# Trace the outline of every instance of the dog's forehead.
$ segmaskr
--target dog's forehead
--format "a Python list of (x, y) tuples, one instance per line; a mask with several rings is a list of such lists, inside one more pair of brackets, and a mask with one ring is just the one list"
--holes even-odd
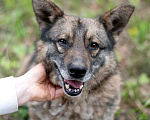
[[(83, 35), (86, 30), (87, 34), (88, 35), (90, 36), (92, 34), (97, 34), (97, 33), (105, 35), (105, 30), (103, 25), (98, 19), (86, 18), (81, 18), (74, 16), (64, 16), (66, 17), (62, 20), (60, 20), (60, 24), (61, 24), (59, 27), (60, 30), (62, 28), (63, 33), (64, 32), (69, 32), (67, 33), (71, 32), (72, 33), (73, 31), (77, 31), (82, 34), (83, 32)], [(61, 25), (61, 28), (60, 27)]]
[(87, 30), (87, 35), (92, 36), (93, 34), (96, 35), (101, 35), (98, 37), (105, 35), (106, 34), (105, 31), (104, 27), (102, 23), (96, 19), (86, 18), (82, 18), (81, 21), (84, 21), (82, 23), (85, 27)]
[(57, 21), (51, 29), (50, 32), (52, 34), (48, 34), (52, 37), (50, 38), (56, 38), (56, 35), (63, 35), (67, 36), (71, 38), (78, 37), (79, 40), (79, 37), (85, 38), (83, 37), (92, 38), (93, 36), (95, 37), (100, 39), (98, 40), (103, 40), (107, 38), (106, 36), (106, 32), (103, 25), (98, 19), (86, 18), (81, 18), (73, 16), (65, 16), (64, 18)]
[(69, 28), (69, 25), (72, 29), (72, 27), (76, 27), (81, 28), (82, 25), (82, 29), (84, 26), (85, 29), (89, 29), (98, 30), (103, 29), (103, 24), (96, 19), (88, 18), (82, 18), (74, 16), (66, 16), (64, 20), (64, 25), (67, 25)]

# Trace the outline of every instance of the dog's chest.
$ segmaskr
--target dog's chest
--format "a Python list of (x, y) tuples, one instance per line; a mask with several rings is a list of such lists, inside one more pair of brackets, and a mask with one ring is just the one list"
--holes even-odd
[[(64, 101), (63, 101), (59, 99), (51, 102), (51, 108), (49, 108), (49, 112), (52, 116), (54, 116), (52, 115), (57, 116), (57, 120), (58, 118), (62, 119), (64, 118), (65, 120), (68, 119), (68, 120), (73, 119), (84, 119), (88, 120), (89, 119), (93, 119), (97, 116), (99, 118), (103, 116), (103, 112), (102, 109), (100, 109), (102, 106), (100, 102), (98, 100), (89, 98), (90, 99), (83, 101), (75, 102), (65, 101), (67, 102), (63, 104)], [(56, 106), (58, 107), (55, 107)]]
[[(90, 96), (84, 101), (75, 102), (67, 101), (61, 98), (50, 102), (41, 103), (35, 104), (32, 103), (29, 105), (31, 105), (30, 108), (34, 108), (35, 109), (30, 109), (30, 113), (33, 112), (35, 113), (37, 118), (44, 120), (94, 120), (100, 120), (109, 115), (106, 115), (108, 108), (109, 107), (112, 109), (112, 107), (115, 111), (115, 105), (110, 106), (108, 106), (107, 102), (102, 100), (100, 95), (95, 95), (98, 97), (92, 96)], [(34, 107), (34, 104), (36, 105)], [(112, 112), (113, 114), (113, 109)], [(36, 110), (36, 114), (35, 112)], [(36, 109), (37, 108), (39, 109)]]

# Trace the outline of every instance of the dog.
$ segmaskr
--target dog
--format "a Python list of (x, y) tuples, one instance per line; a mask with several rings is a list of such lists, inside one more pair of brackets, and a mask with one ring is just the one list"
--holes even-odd
[(119, 71), (118, 65), (114, 51), (114, 47), (118, 39), (118, 37), (123, 30), (127, 24), (135, 8), (133, 5), (123, 5), (115, 8), (101, 15), (97, 19), (85, 18), (78, 18), (80, 17), (66, 15), (61, 9), (52, 2), (47, 0), (32, 0), (33, 9), (38, 23), (41, 36), (36, 45), (36, 53), (35, 55), (36, 63), (42, 62), (45, 66), (48, 78), (53, 85), (58, 85), (62, 87), (66, 95), (59, 99), (47, 102), (33, 102), (29, 103), (29, 112), (31, 120), (98, 120), (114, 120), (114, 115), (119, 107), (120, 99), (120, 91), (121, 79)]

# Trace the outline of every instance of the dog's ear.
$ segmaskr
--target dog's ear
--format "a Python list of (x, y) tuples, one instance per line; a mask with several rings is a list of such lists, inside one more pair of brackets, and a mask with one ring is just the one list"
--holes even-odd
[(56, 20), (62, 17), (63, 17), (64, 13), (58, 8), (60, 7), (58, 7), (52, 2), (48, 0), (32, 0), (33, 9), (37, 20), (38, 21), (40, 30), (44, 28), (47, 24), (54, 24), (52, 23), (56, 22)]
[(100, 17), (100, 19), (103, 23), (105, 27), (108, 32), (113, 32), (111, 33), (115, 36), (118, 36), (122, 31), (127, 24), (135, 8), (133, 5), (124, 5), (117, 7), (107, 12)]

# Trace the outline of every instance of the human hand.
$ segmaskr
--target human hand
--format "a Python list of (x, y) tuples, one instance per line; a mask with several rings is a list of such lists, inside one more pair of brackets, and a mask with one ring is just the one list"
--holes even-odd
[(40, 63), (34, 67), (25, 74), (17, 78), (15, 78), (16, 88), (18, 103), (19, 107), (20, 106), (30, 101), (48, 101), (59, 98), (60, 97), (64, 95), (63, 89), (61, 87), (57, 86), (55, 86), (52, 84), (50, 82), (46, 77), (46, 74), (44, 66)]

